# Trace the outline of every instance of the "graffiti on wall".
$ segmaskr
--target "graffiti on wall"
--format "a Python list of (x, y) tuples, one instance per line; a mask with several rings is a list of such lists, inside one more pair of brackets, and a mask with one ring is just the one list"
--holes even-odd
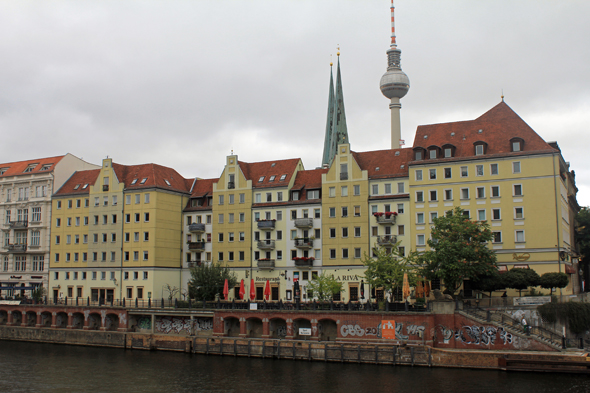
[(149, 317), (141, 317), (137, 319), (137, 328), (145, 330), (151, 330), (151, 318)]
[(212, 318), (199, 318), (191, 319), (188, 317), (161, 317), (156, 320), (155, 329), (158, 333), (163, 333), (167, 334), (172, 333), (181, 334), (186, 334), (190, 335), (198, 332), (212, 330), (213, 328), (213, 323)]
[(508, 344), (513, 344), (514, 340), (513, 335), (501, 327), (489, 326), (479, 326), (475, 325), (471, 326), (463, 326), (455, 331), (439, 324), (436, 329), (441, 333), (442, 342), (448, 344), (453, 336), (455, 340), (465, 345), (471, 345), (490, 346), (495, 344), (498, 339), (505, 345)]
[[(382, 325), (380, 324), (376, 327), (369, 327), (363, 328), (355, 321), (345, 321), (345, 324), (342, 324), (340, 328), (340, 333), (342, 337), (354, 336), (358, 337), (367, 336), (375, 336), (381, 339), (382, 335)], [(406, 334), (404, 334), (404, 324), (396, 322), (395, 325), (395, 338), (401, 340), (408, 340), (412, 336), (421, 336), (425, 329), (425, 327), (421, 325), (410, 324), (406, 326)]]

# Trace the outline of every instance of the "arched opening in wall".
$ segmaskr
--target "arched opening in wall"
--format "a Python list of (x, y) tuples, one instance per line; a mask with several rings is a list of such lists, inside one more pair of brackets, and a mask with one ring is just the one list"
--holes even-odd
[(101, 326), (101, 319), (100, 315), (96, 313), (93, 313), (88, 316), (88, 329), (91, 330), (99, 330)]
[(305, 319), (297, 319), (293, 321), (293, 331), (294, 339), (304, 339), (309, 336), (300, 335), (299, 333), (300, 333), (299, 329), (302, 328), (306, 328), (311, 329), (311, 323), (309, 320)]
[(277, 339), (285, 339), (286, 337), (286, 329), (287, 329), (285, 320), (280, 318), (274, 318), (276, 319), (271, 319), (269, 323), (269, 332), (271, 337)]
[(4, 310), (0, 310), (0, 325), (6, 325), (6, 324), (8, 321), (8, 313)]
[(338, 331), (336, 322), (332, 320), (328, 319), (323, 319), (318, 322), (318, 335), (320, 341), (335, 341), (337, 337), (337, 333)]
[(73, 313), (73, 318), (72, 323), (73, 329), (83, 329), (84, 323), (84, 315), (81, 313)]
[(262, 320), (258, 318), (249, 318), (247, 321), (247, 337), (258, 338), (262, 337), (263, 329), (263, 327)]
[(42, 312), (41, 317), (41, 323), (42, 327), (50, 327), (52, 323), (52, 314), (49, 312)]
[(26, 314), (26, 320), (25, 322), (27, 326), (35, 326), (36, 324), (37, 316), (36, 312), (32, 311), (28, 311)]
[(17, 326), (21, 324), (22, 322), (22, 313), (19, 311), (13, 311), (12, 314), (12, 319), (13, 325)]
[(67, 327), (68, 317), (66, 313), (64, 312), (58, 312), (56, 316), (56, 327), (59, 328), (65, 328)]
[(239, 337), (240, 331), (240, 321), (236, 318), (233, 317), (229, 317), (224, 319), (224, 334), (229, 337)]
[(114, 314), (107, 314), (105, 320), (105, 326), (106, 330), (111, 331), (115, 331), (118, 329), (119, 325), (119, 319), (118, 315)]

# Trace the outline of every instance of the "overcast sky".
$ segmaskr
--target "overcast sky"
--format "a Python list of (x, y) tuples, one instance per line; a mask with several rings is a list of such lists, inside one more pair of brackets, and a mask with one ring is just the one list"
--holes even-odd
[[(389, 101), (379, 93), (379, 79), (386, 69), (386, 53), (390, 40), (389, 0), (330, 1), (326, 0), (269, 1), (0, 1), (0, 128), (3, 137), (0, 146), (0, 162), (7, 162), (70, 153), (96, 164), (108, 155), (121, 164), (156, 163), (172, 167), (186, 177), (218, 177), (231, 149), (247, 162), (301, 157), (307, 170), (320, 166), (327, 110), (330, 56), (340, 44), (344, 98), (350, 142), (356, 152), (390, 147)], [(506, 101), (545, 141), (558, 141), (564, 157), (576, 172), (580, 205), (590, 205), (590, 169), (588, 162), (588, 132), (590, 128), (590, 22), (590, 0), (548, 1), (396, 0), (396, 28), (403, 69), (412, 81), (410, 91), (402, 101), (402, 137), (410, 147), (417, 125), (474, 119), (498, 103), (503, 89)]]

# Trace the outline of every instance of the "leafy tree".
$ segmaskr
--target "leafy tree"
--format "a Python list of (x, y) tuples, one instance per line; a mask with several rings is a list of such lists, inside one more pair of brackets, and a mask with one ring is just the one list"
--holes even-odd
[(530, 287), (534, 287), (539, 285), (540, 281), (540, 277), (536, 271), (532, 269), (514, 268), (503, 274), (502, 278), (506, 286), (506, 288), (510, 288), (519, 290), (519, 296), (521, 296), (521, 291)]
[(235, 286), (237, 282), (237, 278), (230, 270), (228, 266), (223, 266), (219, 263), (204, 264), (191, 268), (191, 278), (188, 285), (190, 297), (197, 300), (215, 300), (215, 295), (223, 296), (223, 291), (225, 280), (227, 278), (229, 289)]
[(431, 231), (432, 238), (427, 242), (430, 249), (419, 256), (418, 261), (421, 267), (421, 274), (431, 280), (437, 278), (442, 279), (446, 288), (446, 292), (454, 296), (466, 278), (474, 280), (481, 276), (488, 275), (497, 269), (495, 252), (487, 246), (492, 239), (493, 235), (487, 222), (471, 221), (459, 206), (454, 209), (447, 211), (444, 216), (434, 219), (434, 225)]
[(44, 297), (46, 292), (44, 287), (42, 286), (44, 285), (40, 285), (32, 291), (31, 296), (36, 302), (39, 302), (43, 300), (43, 296)]
[(539, 283), (541, 287), (546, 289), (550, 289), (552, 294), (554, 288), (564, 288), (568, 285), (569, 281), (567, 273), (549, 272), (551, 273), (545, 273), (541, 275)]
[(590, 277), (590, 207), (582, 207), (576, 217), (577, 227), (576, 225), (575, 241), (579, 249), (579, 251), (582, 256), (580, 259), (582, 269), (584, 272), (584, 277), (587, 281)]
[(334, 295), (341, 292), (342, 288), (342, 284), (335, 279), (333, 275), (326, 275), (324, 271), (320, 275), (316, 275), (307, 285), (307, 289), (312, 292), (314, 298), (316, 298), (320, 301), (327, 301), (332, 299)]
[(480, 276), (473, 280), (472, 289), (474, 289), (490, 293), (490, 297), (492, 297), (492, 292), (506, 288), (506, 286), (501, 274), (497, 270), (493, 270), (492, 272), (483, 276)]
[(362, 261), (366, 268), (364, 277), (369, 284), (374, 288), (383, 288), (386, 293), (392, 295), (395, 288), (402, 288), (404, 273), (408, 274), (408, 280), (410, 285), (415, 285), (417, 281), (416, 264), (417, 253), (412, 251), (405, 257), (399, 250), (400, 241), (392, 248), (390, 254), (384, 247), (374, 248), (375, 257), (372, 258), (365, 255)]

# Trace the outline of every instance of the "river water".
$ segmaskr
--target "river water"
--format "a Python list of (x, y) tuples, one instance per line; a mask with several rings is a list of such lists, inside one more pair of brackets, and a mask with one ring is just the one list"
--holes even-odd
[(359, 392), (472, 393), (500, 392), (505, 393), (590, 392), (590, 377), (579, 375), (528, 373), (514, 373), (473, 370), (331, 363), (196, 355), (158, 351), (145, 351), (0, 341), (0, 392)]

